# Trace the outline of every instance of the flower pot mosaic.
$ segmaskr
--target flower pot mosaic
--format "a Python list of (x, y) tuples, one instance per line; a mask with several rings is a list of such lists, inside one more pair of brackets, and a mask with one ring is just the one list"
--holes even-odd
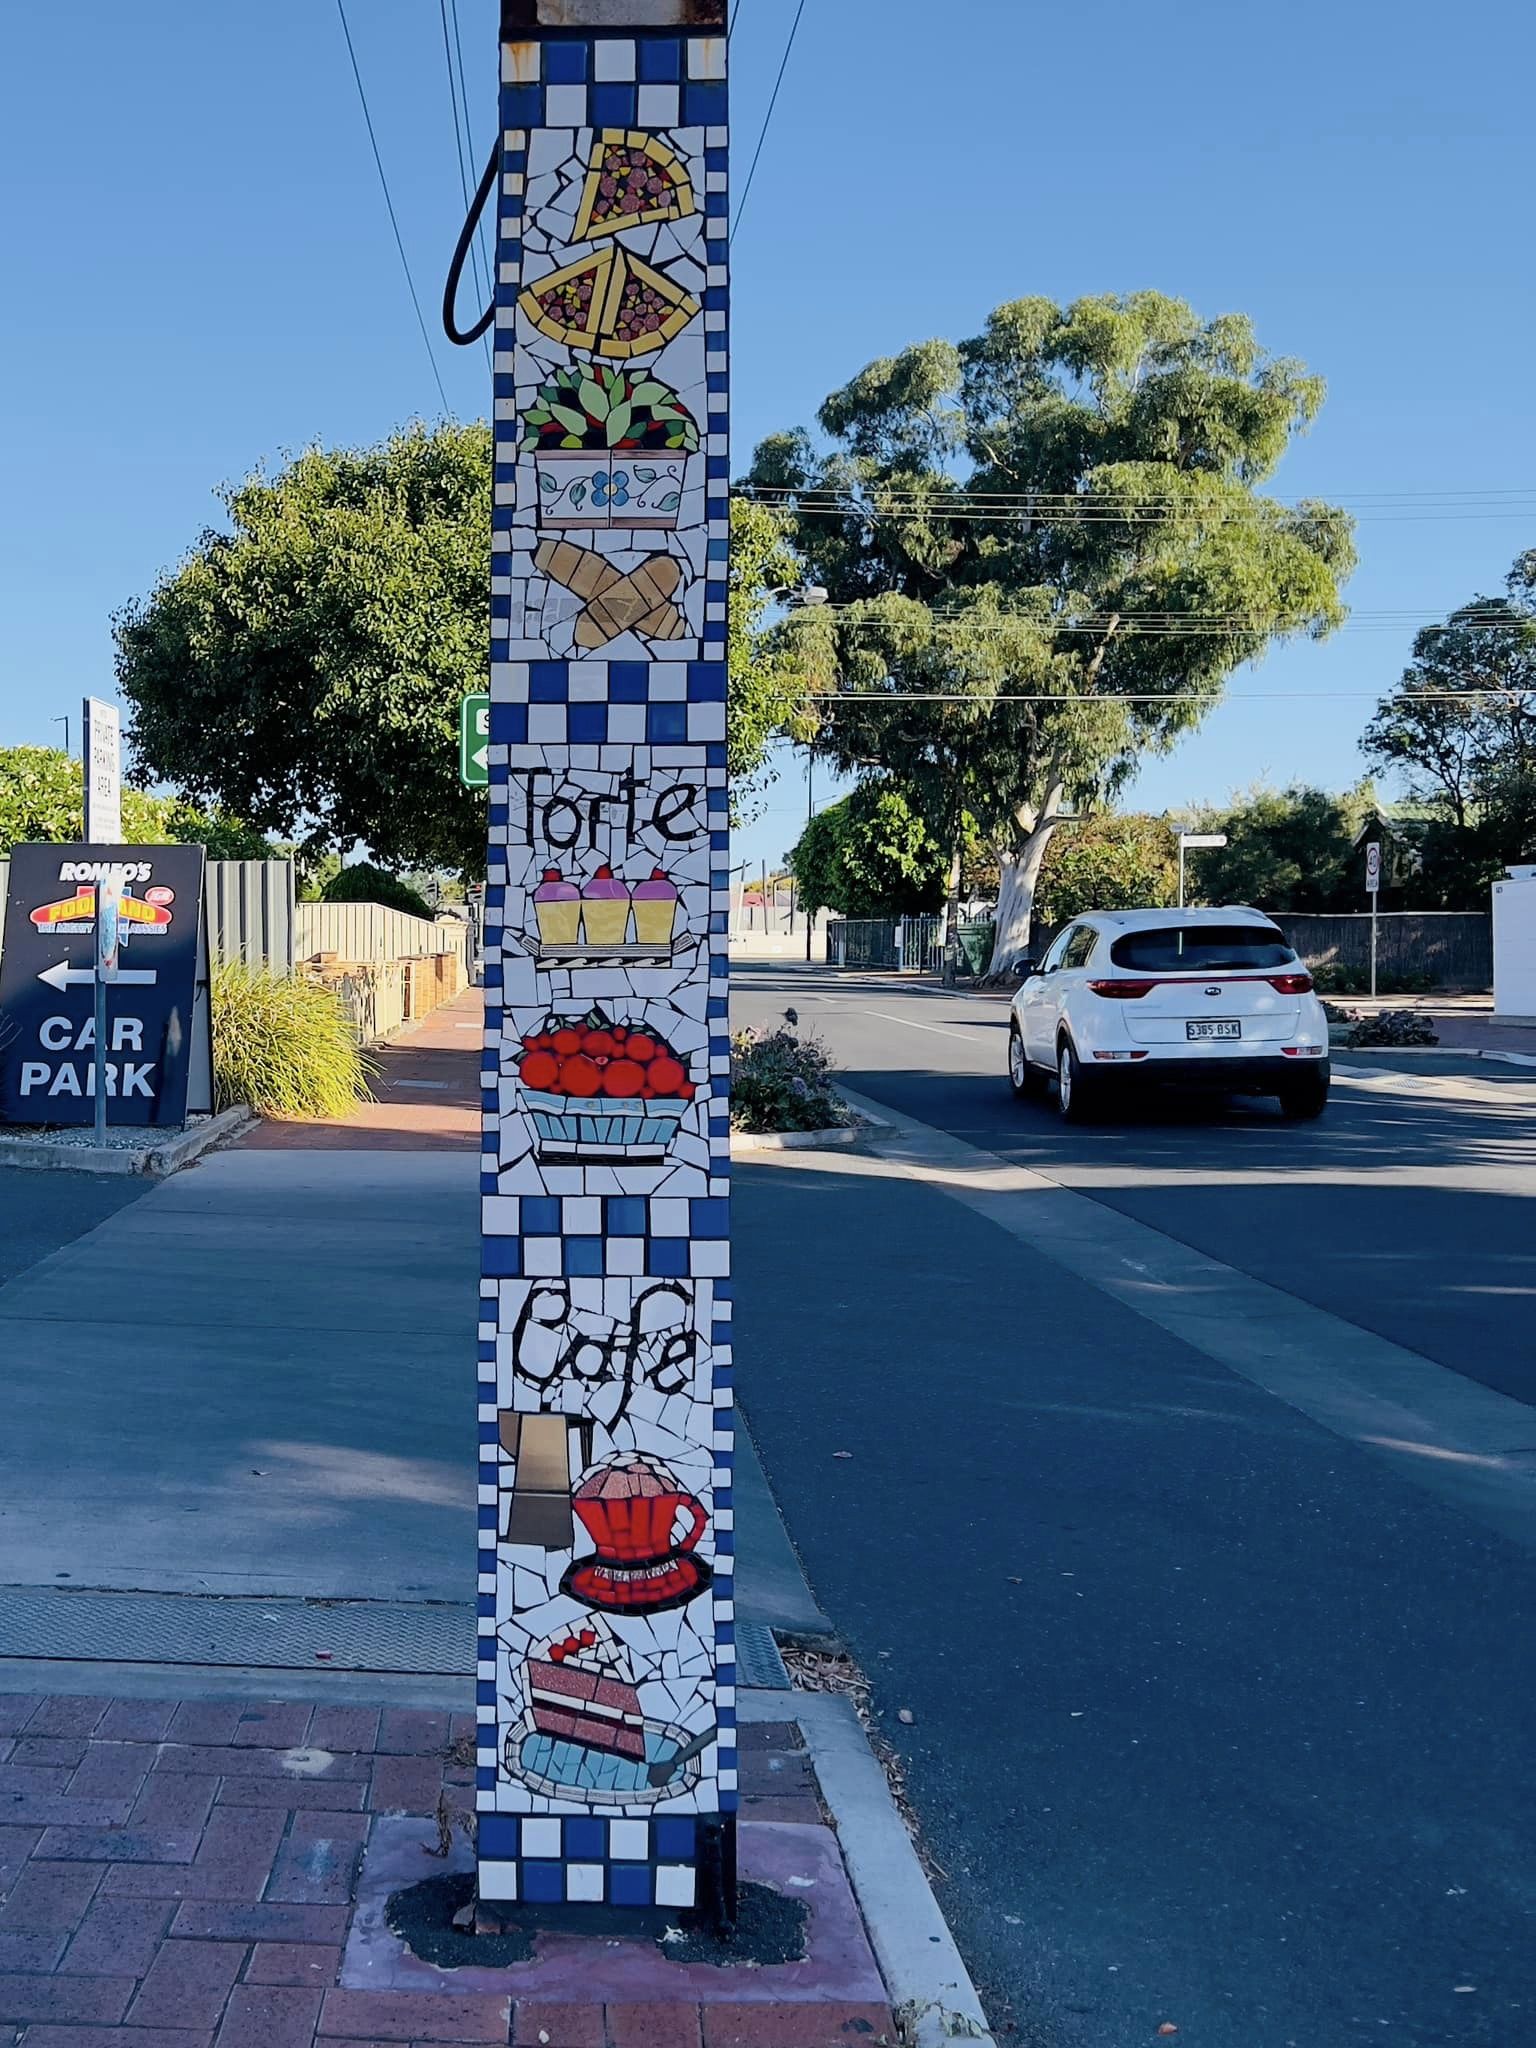
[(538, 391), (535, 403), (524, 414), (523, 450), (534, 454), (539, 494), (539, 525), (545, 528), (672, 530), (677, 527), (689, 455), (700, 449), (698, 424), (669, 385), (644, 375), (598, 365), (571, 365), (561, 370)]
[(544, 1030), (525, 1036), (518, 1058), (519, 1073), (535, 1138), (535, 1156), (547, 1163), (642, 1163), (663, 1161), (697, 1092), (686, 1063), (660, 1035), (634, 1023), (616, 1024), (596, 1008), (582, 1019), (548, 1018)]
[(547, 868), (533, 896), (538, 937), (534, 956), (545, 965), (581, 959), (639, 963), (672, 959), (681, 915), (680, 891), (661, 868), (653, 869), (649, 878), (634, 886), (624, 881), (605, 863), (580, 887), (566, 880), (558, 868)]

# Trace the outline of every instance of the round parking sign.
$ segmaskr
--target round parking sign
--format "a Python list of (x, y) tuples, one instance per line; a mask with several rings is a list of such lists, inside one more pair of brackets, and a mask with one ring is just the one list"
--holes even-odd
[(145, 899), (148, 903), (161, 907), (167, 907), (175, 901), (175, 893), (173, 889), (163, 886), (155, 886), (145, 891)]

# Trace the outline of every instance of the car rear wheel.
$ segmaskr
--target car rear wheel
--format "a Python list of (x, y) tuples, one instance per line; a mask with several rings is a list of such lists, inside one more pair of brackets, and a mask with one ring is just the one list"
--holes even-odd
[(1329, 1073), (1312, 1071), (1288, 1077), (1278, 1092), (1282, 1114), (1285, 1119), (1295, 1121), (1314, 1120), (1322, 1115), (1328, 1101), (1330, 1082)]
[(1027, 1060), (1022, 1035), (1015, 1021), (1010, 1028), (1009, 1053), (1009, 1080), (1015, 1098), (1021, 1100), (1038, 1099), (1044, 1091), (1047, 1079)]
[(1096, 1086), (1086, 1075), (1081, 1062), (1069, 1040), (1063, 1039), (1058, 1050), (1058, 1106), (1062, 1119), (1069, 1123), (1084, 1123), (1092, 1120), (1098, 1109), (1098, 1096)]

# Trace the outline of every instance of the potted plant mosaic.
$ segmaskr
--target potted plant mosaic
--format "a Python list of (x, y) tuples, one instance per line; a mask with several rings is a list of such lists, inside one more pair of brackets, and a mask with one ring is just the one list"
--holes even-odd
[(541, 527), (676, 529), (689, 456), (700, 446), (698, 424), (670, 386), (645, 373), (595, 364), (573, 364), (558, 371), (538, 392), (533, 405), (523, 414), (523, 450), (534, 453), (538, 482)]

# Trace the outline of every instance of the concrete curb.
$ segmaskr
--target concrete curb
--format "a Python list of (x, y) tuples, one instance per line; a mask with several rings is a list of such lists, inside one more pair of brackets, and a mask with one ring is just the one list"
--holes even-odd
[(742, 1693), (738, 1706), (743, 1722), (795, 1719), (802, 1729), (825, 1803), (831, 1812), (849, 1874), (897, 2018), (916, 2048), (948, 2048), (958, 2040), (992, 2042), (990, 2028), (974, 1986), (937, 1903), (883, 1773), (850, 1702), (832, 1693)]
[(729, 1147), (733, 1156), (744, 1155), (756, 1152), (771, 1152), (844, 1146), (856, 1143), (859, 1135), (857, 1128), (852, 1126), (779, 1133), (753, 1133), (732, 1130)]
[(39, 1140), (0, 1138), (0, 1165), (46, 1171), (77, 1171), (113, 1176), (146, 1175), (163, 1178), (182, 1168), (211, 1147), (239, 1133), (258, 1120), (245, 1105), (236, 1105), (169, 1139), (139, 1148), (99, 1148)]

